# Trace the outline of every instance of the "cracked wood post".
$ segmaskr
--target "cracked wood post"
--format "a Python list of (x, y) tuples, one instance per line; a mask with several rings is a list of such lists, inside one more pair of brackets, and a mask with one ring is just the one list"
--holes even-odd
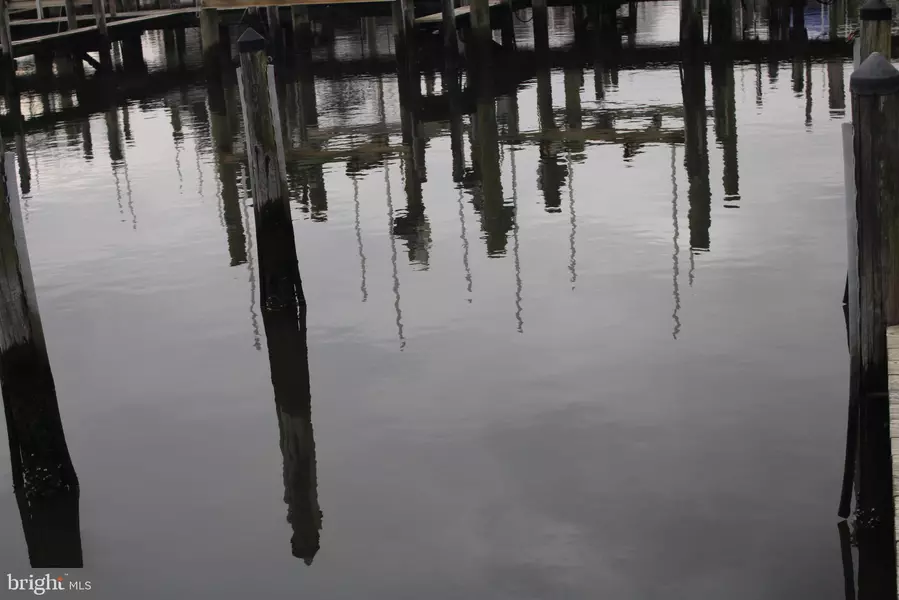
[(260, 270), (266, 274), (260, 283), (264, 309), (278, 309), (296, 303), (295, 272), (298, 268), (295, 254), (281, 252), (280, 248), (293, 244), (293, 231), (288, 202), (288, 192), (281, 139), (280, 119), (276, 109), (277, 103), (265, 48), (265, 39), (249, 27), (237, 42), (240, 64), (239, 82), (249, 167), (258, 235), (257, 242)]
[(888, 421), (886, 328), (899, 323), (899, 172), (895, 168), (899, 155), (899, 73), (882, 54), (873, 52), (851, 76), (853, 138), (856, 198), (859, 321), (858, 325), (860, 370), (858, 379), (859, 423), (857, 509), (860, 524), (893, 524)]

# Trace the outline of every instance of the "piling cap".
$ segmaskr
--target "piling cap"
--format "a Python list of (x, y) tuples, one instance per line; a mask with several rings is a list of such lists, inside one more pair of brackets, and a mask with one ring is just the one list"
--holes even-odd
[(237, 42), (237, 50), (242, 53), (247, 52), (254, 52), (266, 49), (265, 48), (265, 39), (251, 27), (248, 27), (239, 38)]
[(868, 0), (859, 10), (859, 15), (861, 20), (870, 21), (890, 21), (892, 18), (892, 9), (882, 0)]
[(887, 95), (899, 93), (899, 72), (881, 53), (873, 52), (852, 74), (850, 78), (850, 88), (852, 93), (862, 95)]

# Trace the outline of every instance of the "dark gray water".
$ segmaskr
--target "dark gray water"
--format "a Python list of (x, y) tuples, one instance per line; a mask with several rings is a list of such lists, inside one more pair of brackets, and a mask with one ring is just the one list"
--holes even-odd
[[(68, 446), (80, 480), (80, 524), (84, 569), (31, 569), (4, 444), (0, 446), (0, 567), (17, 578), (50, 573), (93, 582), (85, 597), (109, 599), (206, 598), (830, 598), (844, 598), (836, 513), (844, 448), (848, 362), (841, 300), (847, 264), (841, 138), (850, 63), (835, 60), (726, 65), (732, 95), (716, 96), (710, 68), (704, 69), (709, 163), (688, 174), (679, 65), (612, 69), (597, 101), (594, 69), (553, 69), (545, 80), (528, 79), (498, 100), (500, 216), (485, 205), (469, 129), (477, 115), (465, 116), (464, 182), (455, 183), (448, 124), (424, 123), (426, 176), (420, 203), (407, 197), (407, 155), (289, 167), (297, 253), (306, 295), (311, 418), (300, 453), (314, 452), (315, 469), (287, 492), (267, 341), (259, 303), (259, 277), (245, 164), (218, 153), (216, 113), (202, 79), (87, 117), (29, 129), (23, 137), (31, 176), (23, 199), (29, 251)], [(396, 73), (316, 78), (317, 127), (330, 149), (357, 147), (367, 130), (389, 131), (388, 145), (402, 145)], [(537, 105), (549, 82), (555, 127), (569, 129), (576, 97), (584, 127), (613, 125), (619, 131), (673, 132), (664, 142), (546, 141)], [(299, 493), (321, 507), (319, 550), (294, 557), (286, 499)], [(638, 42), (677, 38), (677, 3), (647, 5)], [(22, 96), (24, 118), (80, 99), (70, 93)], [(371, 51), (357, 31), (337, 29), (334, 51), (338, 60)], [(161, 36), (149, 32), (143, 46), (151, 70), (166, 68)], [(391, 43), (386, 21), (379, 21), (374, 51), (388, 52)], [(315, 546), (314, 522), (300, 525), (300, 545)], [(197, 33), (187, 31), (188, 64), (196, 64)], [(439, 73), (421, 89), (442, 89)], [(520, 135), (508, 132), (516, 106)], [(235, 124), (233, 155), (244, 150)], [(238, 93), (228, 86), (225, 101), (233, 107)], [(552, 17), (555, 28), (567, 18), (561, 8)]]

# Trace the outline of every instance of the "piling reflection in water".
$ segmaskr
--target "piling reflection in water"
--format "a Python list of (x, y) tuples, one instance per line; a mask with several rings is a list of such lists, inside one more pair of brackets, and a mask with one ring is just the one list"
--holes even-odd
[(0, 379), (9, 445), (14, 489), (20, 513), (31, 565), (36, 568), (65, 567), (81, 567), (83, 563), (78, 510), (79, 484), (68, 450), (58, 405), (55, 386), (45, 343), (24, 235), (22, 217), (14, 184), (13, 159), (8, 155), (0, 165), (0, 248)]
[[(406, 344), (400, 289), (414, 291), (408, 267), (430, 268), (433, 245), (448, 243), (438, 234), (440, 207), (428, 197), (428, 170), (434, 182), (448, 173), (458, 189), (458, 222), (453, 213), (453, 258), (460, 274), (455, 283), (473, 300), (472, 264), (478, 259), (504, 257), (515, 282), (505, 298), (519, 333), (525, 330), (529, 232), (523, 196), (537, 188), (537, 211), (565, 227), (567, 257), (556, 260), (572, 287), (584, 279), (593, 259), (588, 252), (578, 253), (578, 219), (591, 212), (583, 194), (576, 206), (575, 171), (580, 188), (589, 186), (590, 156), (599, 144), (616, 145), (615, 153), (633, 165), (651, 152), (670, 151), (671, 215), (665, 214), (666, 233), (671, 226), (670, 280), (672, 336), (677, 340), (688, 321), (681, 322), (681, 252), (686, 234), (679, 219), (686, 195), (692, 283), (694, 253), (711, 250), (713, 206), (737, 207), (741, 196), (738, 157), (734, 61), (728, 56), (710, 63), (714, 136), (718, 146), (710, 152), (705, 64), (697, 62), (682, 63), (681, 106), (625, 107), (605, 101), (616, 96), (619, 68), (636, 52), (636, 4), (624, 24), (611, 11), (594, 9), (594, 24), (577, 13), (578, 51), (543, 48), (537, 62), (533, 52), (497, 53), (488, 78), (425, 62), (395, 67), (390, 57), (379, 56), (373, 21), (365, 21), (365, 64), (342, 65), (338, 53), (330, 51), (328, 62), (313, 61), (310, 53), (295, 54), (292, 65), (278, 65), (277, 87), (287, 152), (287, 180), (297, 215), (323, 227), (332, 208), (334, 222), (351, 213), (361, 283), (355, 301), (376, 300), (376, 273), (389, 271), (377, 269), (378, 251), (389, 249), (393, 309), (400, 349)], [(318, 550), (322, 518), (318, 504), (307, 343), (306, 309), (298, 267), (288, 275), (294, 295), (288, 302), (272, 305), (266, 289), (274, 274), (270, 257), (276, 254), (296, 264), (296, 247), (288, 215), (275, 230), (256, 221), (261, 289), (250, 293), (261, 306), (275, 400), (293, 554), (310, 563)], [(203, 78), (187, 61), (183, 33), (163, 36), (166, 71), (148, 72), (138, 44), (122, 43), (122, 62), (134, 65), (125, 72), (144, 71), (147, 88), (128, 97), (135, 105), (165, 98), (178, 172), (202, 171), (200, 153), (212, 153), (223, 224), (222, 259), (234, 266), (248, 264), (251, 286), (255, 286), (253, 238), (240, 176), (247, 156), (241, 153), (239, 109), (228, 73), (205, 77), (207, 108), (190, 103), (187, 86)], [(21, 108), (10, 107), (22, 142), (19, 165), (24, 192), (30, 175), (23, 135), (27, 128), (64, 123), (70, 141), (83, 145), (85, 159), (95, 157), (89, 117), (104, 114), (109, 155), (120, 198), (130, 197), (126, 163), (131, 138), (127, 101), (103, 99), (99, 85), (81, 72), (78, 87), (60, 91), (59, 116), (34, 115), (23, 119)], [(378, 122), (364, 124), (361, 135), (376, 151), (364, 154), (355, 147), (340, 157), (328, 143), (341, 134), (331, 120), (336, 111), (344, 124), (354, 116), (349, 90), (364, 100), (351, 77), (370, 67), (378, 79)], [(805, 56), (794, 61), (793, 82), (805, 105), (805, 124), (812, 127), (812, 62)], [(842, 59), (827, 62), (829, 108), (834, 112), (845, 110)], [(207, 139), (197, 143), (197, 157), (183, 157), (191, 139), (191, 119), (208, 123)], [(429, 140), (447, 136), (451, 162), (435, 160)], [(383, 172), (382, 192), (370, 193), (359, 185), (370, 172)], [(762, 109), (764, 56), (755, 61), (755, 99)], [(722, 183), (710, 183), (710, 153), (720, 153), (723, 166)], [(376, 230), (366, 229), (365, 207), (382, 202)], [(554, 110), (553, 81), (564, 83), (564, 112)], [(788, 37), (789, 17), (773, 25), (771, 39)], [(352, 186), (352, 206), (334, 181), (336, 172)], [(537, 126), (522, 133), (519, 113), (537, 116)], [(316, 74), (323, 93), (330, 90), (340, 102), (316, 98)], [(56, 511), (77, 527), (77, 490), (73, 512)], [(769, 62), (770, 81), (776, 80), (779, 59)], [(384, 84), (399, 87), (399, 97), (384, 94)], [(625, 25), (629, 48), (621, 48), (621, 24)], [(581, 100), (585, 82), (588, 88), (593, 65), (593, 89)], [(581, 223), (581, 245), (591, 233)], [(42, 107), (53, 112), (52, 93)], [(475, 238), (478, 218), (484, 246)], [(287, 29), (284, 45), (297, 38)], [(387, 152), (392, 142), (402, 150)], [(427, 94), (420, 94), (423, 75)]]

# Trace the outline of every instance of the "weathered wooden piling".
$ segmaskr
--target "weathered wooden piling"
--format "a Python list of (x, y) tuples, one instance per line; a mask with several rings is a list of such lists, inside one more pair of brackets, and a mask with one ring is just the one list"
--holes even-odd
[(273, 108), (278, 100), (272, 97), (274, 86), (269, 79), (268, 58), (265, 51), (265, 39), (250, 27), (238, 40), (237, 45), (240, 58), (240, 70), (239, 79), (249, 168), (257, 226), (278, 233), (258, 237), (257, 242), (260, 259), (260, 270), (264, 269), (270, 276), (260, 279), (265, 308), (278, 308), (295, 302), (296, 291), (293, 272), (297, 269), (296, 259), (279, 253), (279, 248), (289, 244), (280, 237), (289, 236), (292, 244), (293, 235), (288, 203), (288, 194), (282, 145), (282, 133), (276, 125), (279, 121), (278, 113)]
[(108, 32), (107, 28), (105, 4), (104, 0), (92, 0), (92, 5), (98, 34), (104, 39), (108, 37)]
[(679, 37), (680, 43), (684, 50), (686, 56), (696, 55), (700, 52), (703, 45), (703, 29), (702, 0), (680, 0), (680, 32)]
[(471, 0), (471, 10), (470, 14), (471, 22), (472, 46), (474, 50), (474, 56), (480, 58), (492, 53), (492, 33), (490, 17), (490, 9), (488, 0)]
[(73, 30), (78, 28), (77, 19), (77, 14), (74, 0), (65, 0), (65, 9), (67, 21), (67, 26), (68, 30)]
[(892, 9), (881, 0), (868, 0), (859, 10), (860, 31), (859, 35), (860, 45), (860, 60), (864, 61), (872, 52), (877, 52), (889, 59), (891, 55), (891, 39)]
[(310, 564), (319, 548), (322, 517), (318, 502), (315, 450), (311, 419), (311, 404), (306, 336), (306, 303), (299, 271), (284, 168), (279, 115), (265, 49), (265, 41), (254, 29), (248, 29), (237, 42), (240, 59), (240, 88), (254, 205), (262, 312), (271, 368), (271, 377), (278, 417), (288, 518), (293, 530), (291, 545), (293, 555)]
[(203, 8), (200, 12), (199, 16), (202, 50), (204, 61), (207, 65), (214, 65), (218, 62), (218, 58), (220, 47), (220, 38), (219, 17), (217, 9)]
[(733, 40), (733, 21), (734, 9), (732, 0), (710, 0), (709, 7), (709, 25), (711, 32), (711, 42), (714, 46), (728, 43)]
[(789, 36), (791, 40), (804, 42), (808, 40), (808, 33), (805, 24), (805, 14), (806, 0), (792, 0), (791, 8), (792, 10), (792, 18), (790, 32)]
[(13, 56), (12, 49), (12, 37), (10, 25), (9, 9), (8, 0), (0, 0), (0, 52), (2, 52), (2, 59), (8, 63), (12, 61)]
[(442, 0), (443, 26), (443, 37), (445, 53), (447, 57), (454, 58), (458, 55), (458, 36), (456, 24), (455, 9), (455, 0)]
[(291, 7), (291, 15), (293, 26), (295, 45), (298, 49), (302, 49), (308, 51), (312, 45), (312, 32), (308, 6), (295, 5)]
[(549, 46), (548, 17), (548, 8), (546, 0), (533, 0), (532, 5), (532, 17), (533, 25), (534, 45), (538, 55), (544, 53), (548, 50)]
[(878, 531), (886, 528), (891, 540), (893, 527), (887, 362), (887, 327), (899, 324), (899, 172), (895, 169), (899, 156), (899, 73), (882, 54), (873, 52), (851, 76), (853, 138), (856, 198), (855, 211), (857, 226), (856, 242), (858, 262), (859, 349), (857, 391), (859, 418), (857, 501), (858, 525), (871, 532), (863, 535), (879, 536)]

